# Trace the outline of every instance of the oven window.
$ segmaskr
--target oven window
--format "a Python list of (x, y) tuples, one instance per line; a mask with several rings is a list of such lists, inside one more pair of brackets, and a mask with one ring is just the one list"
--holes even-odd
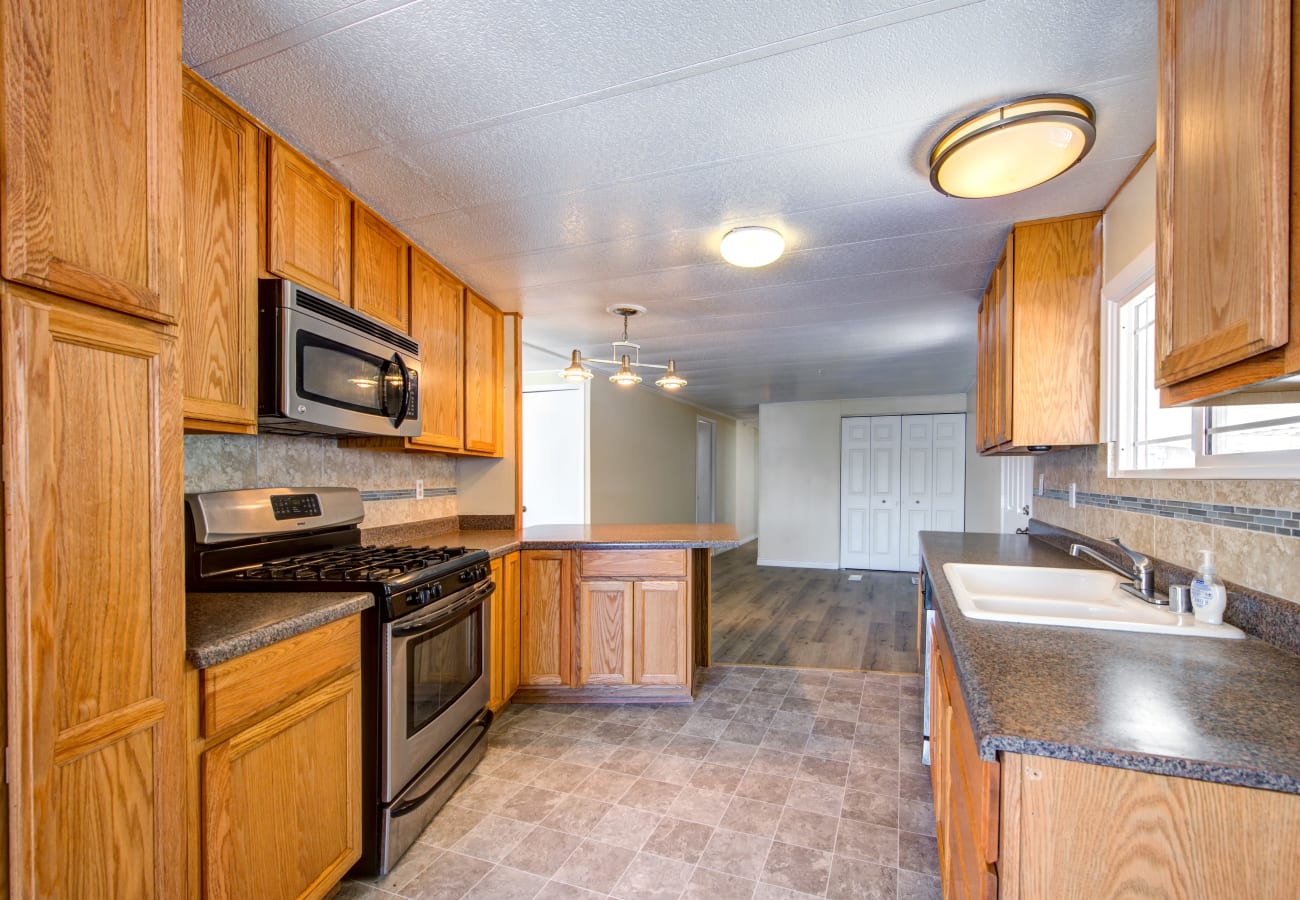
[(403, 391), (401, 374), (393, 369), (390, 361), (306, 331), (299, 331), (297, 343), (298, 392), (300, 396), (337, 407), (375, 415), (386, 415), (385, 400), (390, 408)]
[(483, 623), (483, 607), (479, 606), (454, 619), (436, 631), (406, 640), (407, 664), (407, 738), (413, 736), (462, 695), (483, 673), (482, 645)]

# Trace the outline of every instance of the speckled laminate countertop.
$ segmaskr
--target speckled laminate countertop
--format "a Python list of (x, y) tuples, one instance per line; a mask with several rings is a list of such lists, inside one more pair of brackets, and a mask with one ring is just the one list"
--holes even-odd
[(363, 542), (384, 545), (424, 542), (487, 549), (495, 558), (520, 549), (565, 549), (634, 547), (671, 549), (682, 548), (730, 549), (739, 545), (734, 526), (727, 524), (576, 525), (542, 525), (514, 531), (449, 531), (423, 527), (420, 522), (408, 526), (388, 526), (368, 534), (363, 529)]
[(949, 562), (1089, 568), (1088, 564), (1033, 538), (1010, 535), (924, 532), (921, 536), (922, 554), (934, 586), (934, 604), (955, 658), (955, 667), (982, 759), (994, 760), (998, 751), (1037, 755), (1300, 794), (1300, 658), (1253, 637), (1241, 641), (981, 621), (966, 618), (958, 608), (941, 567)]
[(186, 598), (187, 660), (197, 668), (206, 668), (367, 609), (374, 605), (374, 596), (367, 592), (251, 592), (247, 593), (189, 593)]

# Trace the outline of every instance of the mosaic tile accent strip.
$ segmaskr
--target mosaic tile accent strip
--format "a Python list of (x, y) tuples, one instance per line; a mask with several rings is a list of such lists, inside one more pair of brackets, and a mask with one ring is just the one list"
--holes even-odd
[[(415, 488), (404, 489), (376, 490), (361, 491), (361, 499), (366, 502), (397, 500), (417, 500)], [(424, 499), (445, 496), (455, 496), (458, 488), (452, 487), (424, 488)]]
[[(1237, 506), (1200, 502), (1119, 495), (1078, 491), (1075, 502), (1085, 505), (1190, 521), (1217, 526), (1292, 537), (1300, 537), (1300, 510), (1294, 510)], [(1069, 490), (1047, 489), (1041, 492), (1035, 491), (1035, 496), (1069, 503)]]

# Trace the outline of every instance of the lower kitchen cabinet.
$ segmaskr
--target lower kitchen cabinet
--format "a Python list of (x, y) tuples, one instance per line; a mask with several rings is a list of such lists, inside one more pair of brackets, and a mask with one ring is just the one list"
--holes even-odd
[(520, 700), (562, 702), (665, 702), (690, 700), (693, 671), (690, 568), (687, 550), (620, 549), (568, 551), (522, 551)]
[(361, 854), (360, 616), (351, 616), (198, 672), (200, 729), (206, 741), (199, 743), (202, 896), (206, 898), (319, 898), (330, 892)]
[(1022, 900), (1116, 897), (1217, 897), (1292, 898), (1295, 894), (1293, 837), (1300, 828), (1300, 796), (1059, 759), (1002, 752), (997, 763), (980, 760), (944, 629), (935, 621), (931, 665), (931, 774), (944, 898), (1018, 898)]
[(495, 712), (499, 710), (511, 699), (520, 684), (520, 630), (519, 551), (502, 558), (493, 559), (491, 563), (492, 577), (497, 588), (492, 597), (490, 611), (490, 693), (489, 708)]

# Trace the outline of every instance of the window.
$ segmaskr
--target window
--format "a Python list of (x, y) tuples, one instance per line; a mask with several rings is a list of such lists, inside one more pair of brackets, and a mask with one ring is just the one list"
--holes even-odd
[(1114, 342), (1114, 452), (1110, 461), (1113, 477), (1296, 477), (1300, 472), (1300, 403), (1160, 409), (1159, 391), (1154, 385), (1155, 358), (1154, 285), (1150, 282), (1118, 307)]

